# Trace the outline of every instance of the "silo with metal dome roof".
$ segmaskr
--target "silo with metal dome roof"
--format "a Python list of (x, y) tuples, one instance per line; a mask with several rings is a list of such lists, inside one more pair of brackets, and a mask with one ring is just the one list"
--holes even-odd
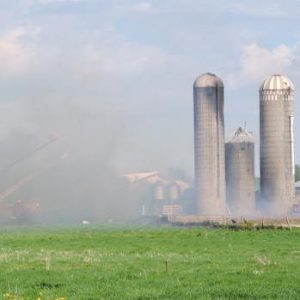
[(264, 81), (260, 88), (260, 158), (261, 192), (261, 203), (265, 212), (275, 215), (280, 215), (287, 214), (295, 200), (294, 181), (294, 90), (294, 86), (290, 79), (284, 76), (275, 74), (271, 76)]
[(255, 160), (254, 137), (252, 133), (240, 128), (238, 128), (234, 135), (225, 145), (225, 159), (226, 181), (226, 198), (229, 211), (231, 216), (253, 216), (256, 211), (255, 186), (255, 171), (254, 173)]
[(196, 192), (197, 214), (202, 215), (223, 215), (225, 212), (225, 200), (226, 196), (225, 189), (225, 168), (224, 123), (224, 115), (223, 111), (224, 101), (224, 86), (222, 80), (214, 74), (206, 73), (197, 78), (194, 83), (194, 144), (195, 166), (195, 180)]

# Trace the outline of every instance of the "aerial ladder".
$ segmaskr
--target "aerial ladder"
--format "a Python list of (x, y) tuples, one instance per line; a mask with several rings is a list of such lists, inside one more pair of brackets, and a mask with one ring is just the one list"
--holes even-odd
[[(39, 175), (43, 173), (49, 169), (49, 166), (44, 168), (41, 170), (35, 171), (23, 177), (15, 183), (4, 190), (0, 192), (0, 209), (2, 212), (6, 212), (6, 214), (10, 215), (10, 218), (17, 219), (21, 217), (24, 213), (26, 214), (30, 210), (37, 210), (39, 207), (39, 203), (35, 202), (36, 203), (30, 203), (26, 205), (20, 200), (15, 201), (15, 203), (10, 203), (9, 198), (22, 188), (27, 185), (31, 182)], [(58, 135), (51, 135), (48, 141), (38, 146), (30, 152), (26, 153), (22, 156), (3, 168), (0, 172), (7, 172), (15, 166), (24, 161), (32, 157), (36, 153), (41, 151), (49, 146), (58, 140)], [(1, 211), (0, 212), (1, 217)]]

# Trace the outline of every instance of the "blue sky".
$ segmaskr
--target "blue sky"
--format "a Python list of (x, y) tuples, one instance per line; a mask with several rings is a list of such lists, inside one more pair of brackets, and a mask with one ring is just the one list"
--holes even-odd
[[(0, 140), (3, 144), (14, 132), (35, 137), (39, 141), (53, 131), (61, 135), (62, 144), (72, 156), (72, 147), (79, 147), (84, 142), (104, 157), (112, 168), (118, 173), (145, 170), (164, 170), (169, 167), (180, 167), (193, 174), (193, 119), (192, 86), (194, 79), (200, 74), (208, 71), (218, 74), (225, 82), (225, 115), (226, 137), (229, 138), (236, 128), (247, 122), (247, 128), (255, 133), (258, 141), (258, 88), (264, 78), (273, 73), (282, 73), (291, 78), (297, 89), (300, 85), (299, 73), (300, 37), (299, 27), (300, 1), (217, 1), (173, 0), (149, 1), (121, 0), (117, 1), (75, 0), (3, 0), (0, 4), (0, 92), (1, 117)], [(296, 160), (300, 164), (300, 127), (296, 117)], [(296, 90), (296, 106), (298, 116), (300, 111)]]

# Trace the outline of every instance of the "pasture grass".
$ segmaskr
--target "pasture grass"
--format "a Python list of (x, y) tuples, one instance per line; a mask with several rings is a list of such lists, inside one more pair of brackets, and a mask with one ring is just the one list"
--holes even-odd
[(108, 299), (300, 299), (300, 229), (284, 230), (243, 230), (233, 231), (228, 229), (190, 228), (127, 227), (89, 226), (79, 227), (13, 227), (0, 229), (0, 299), (61, 299), (81, 299), (85, 300)]

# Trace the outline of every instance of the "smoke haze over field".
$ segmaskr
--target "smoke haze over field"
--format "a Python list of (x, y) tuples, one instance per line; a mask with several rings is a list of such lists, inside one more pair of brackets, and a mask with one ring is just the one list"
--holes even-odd
[[(147, 170), (165, 171), (170, 167), (177, 167), (186, 171), (189, 176), (193, 176), (193, 124), (192, 82), (200, 73), (211, 71), (219, 75), (225, 82), (225, 128), (228, 137), (246, 120), (248, 129), (258, 135), (258, 88), (263, 79), (271, 73), (285, 73), (294, 81), (297, 92), (299, 85), (299, 34), (296, 25), (299, 6), (281, 1), (266, 1), (263, 5), (258, 1), (223, 1), (153, 1), (39, 0), (11, 0), (0, 2), (0, 167), (1, 172), (0, 188), (4, 190), (25, 176), (39, 172), (35, 179), (15, 194), (13, 198), (36, 199), (53, 211), (59, 207), (64, 216), (111, 218), (123, 216), (126, 203), (119, 177), (123, 173)], [(36, 153), (7, 171), (9, 164), (25, 156), (39, 146), (50, 141), (52, 136), (58, 138), (42, 151)], [(300, 140), (300, 130), (296, 129), (295, 141)], [(296, 162), (300, 159), (296, 143)], [(279, 22), (281, 27), (275, 30), (273, 25)]]
[[(88, 110), (75, 101), (69, 104), (67, 100), (51, 98), (38, 101), (28, 100), (26, 103), (31, 105), (23, 108), (23, 113), (28, 119), (28, 127), (15, 128), (9, 135), (4, 135), (1, 142), (2, 146), (0, 150), (2, 175), (1, 185), (2, 191), (29, 175), (33, 174), (37, 176), (13, 195), (11, 199), (36, 200), (41, 202), (42, 208), (49, 212), (48, 217), (53, 221), (87, 219), (106, 220), (110, 218), (124, 218), (130, 214), (130, 204), (122, 187), (122, 183), (113, 163), (116, 147), (116, 137), (122, 130), (111, 115), (111, 121), (103, 111), (102, 115), (94, 109)], [(127, 205), (127, 211), (123, 205)]]

